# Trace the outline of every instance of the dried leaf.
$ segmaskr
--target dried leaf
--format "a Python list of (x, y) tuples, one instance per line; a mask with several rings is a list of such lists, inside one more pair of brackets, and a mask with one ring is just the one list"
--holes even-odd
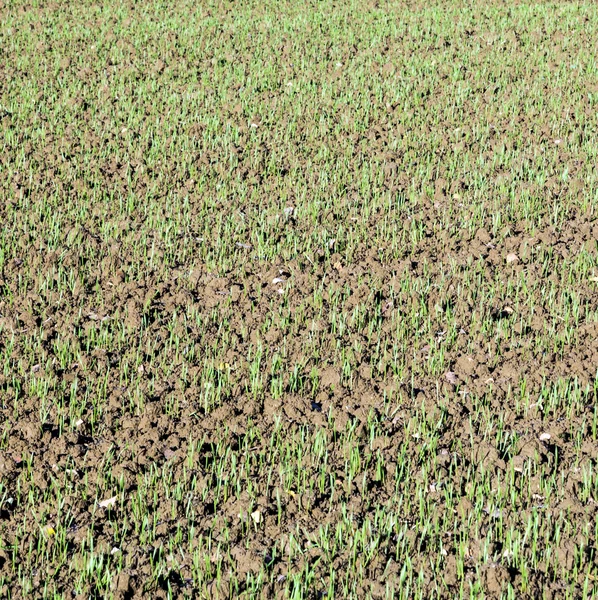
[(114, 496), (99, 502), (99, 506), (103, 508), (105, 508), (110, 507), (115, 505), (117, 500), (117, 496)]
[(506, 258), (506, 262), (509, 263), (517, 262), (519, 259), (519, 257), (514, 253), (509, 253)]

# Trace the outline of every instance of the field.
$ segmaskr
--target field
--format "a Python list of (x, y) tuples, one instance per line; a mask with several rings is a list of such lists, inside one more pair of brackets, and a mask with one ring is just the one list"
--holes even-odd
[(598, 4), (591, 2), (276, 1), (68, 2), (2, 0), (0, 12), (0, 597), (59, 599), (191, 598), (388, 599), (598, 598)]

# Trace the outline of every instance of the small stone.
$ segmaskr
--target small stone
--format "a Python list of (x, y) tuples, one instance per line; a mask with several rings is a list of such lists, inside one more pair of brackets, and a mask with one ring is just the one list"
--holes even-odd
[(445, 372), (445, 377), (448, 382), (453, 385), (456, 385), (458, 382), (458, 377), (456, 373), (450, 371), (446, 373)]
[(258, 510), (257, 510), (250, 514), (253, 521), (257, 524), (259, 524), (262, 520), (262, 516), (260, 511)]

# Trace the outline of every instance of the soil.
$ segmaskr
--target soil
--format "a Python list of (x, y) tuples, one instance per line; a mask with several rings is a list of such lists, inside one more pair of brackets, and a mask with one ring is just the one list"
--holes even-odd
[[(402, 107), (381, 105), (364, 131), (335, 139), (331, 132), (309, 132), (319, 121), (311, 114), (292, 140), (251, 137), (273, 122), (282, 90), (254, 92), (260, 102), (252, 115), (227, 92), (220, 100), (222, 126), (238, 128), (236, 147), (204, 143), (208, 118), (177, 124), (165, 111), (163, 87), (192, 89), (184, 71), (193, 61), (174, 40), (167, 52), (143, 54), (131, 37), (116, 33), (96, 63), (76, 57), (83, 40), (47, 48), (60, 37), (44, 29), (66, 7), (49, 5), (10, 18), (33, 29), (41, 63), (56, 64), (56, 77), (85, 83), (71, 98), (51, 100), (52, 80), (38, 93), (48, 112), (25, 108), (0, 113), (9, 151), (0, 160), (0, 169), (12, 175), (2, 185), (3, 258), (0, 279), (0, 473), (3, 498), (0, 507), (0, 595), (42, 597), (48, 580), (63, 597), (235, 597), (249, 590), (251, 578), (264, 571), (261, 597), (291, 596), (294, 578), (310, 568), (313, 576), (302, 597), (323, 598), (333, 571), (339, 580), (359, 571), (359, 585), (335, 596), (385, 597), (388, 585), (405, 589), (401, 575), (406, 555), (422, 592), (450, 599), (471, 583), (496, 599), (510, 584), (520, 598), (579, 596), (598, 572), (595, 523), (597, 511), (596, 374), (598, 363), (598, 290), (593, 270), (598, 264), (598, 223), (593, 202), (587, 203), (590, 172), (582, 128), (572, 117), (557, 146), (549, 114), (496, 118), (488, 140), (475, 139), (476, 108), (470, 101), (454, 119), (463, 124), (464, 137), (435, 136), (456, 123), (419, 119), (416, 130), (400, 134)], [(418, 167), (409, 158), (422, 140), (436, 138), (434, 154), (497, 152), (512, 128), (526, 132), (527, 149), (510, 148), (519, 167), (531, 164), (539, 147), (552, 161), (548, 179), (540, 184), (488, 168), (485, 172), (491, 194), (481, 215), (472, 192), (474, 175), (438, 172), (413, 190)], [(371, 190), (356, 181), (340, 194), (333, 181), (319, 180), (318, 152), (326, 141), (334, 163), (348, 156), (348, 172), (363, 170), (364, 160), (373, 160)], [(316, 543), (319, 527), (349, 527), (379, 527), (373, 557), (358, 542), (335, 553)], [(125, 131), (115, 88), (137, 78), (154, 78), (161, 104), (148, 96), (140, 102), (138, 122)], [(525, 533), (530, 523), (541, 533), (537, 547), (552, 546), (553, 559), (527, 570), (508, 554), (507, 536)], [(118, 576), (74, 585), (91, 546)], [(195, 59), (194, 69), (250, 68), (250, 48), (229, 57)], [(4, 50), (0, 86), (10, 90), (18, 78), (28, 79), (27, 67)], [(332, 195), (316, 218), (310, 218), (302, 190)], [(515, 193), (515, 203), (495, 221), (504, 185)], [(400, 243), (377, 246), (389, 227), (406, 232)], [(357, 63), (369, 51), (359, 39), (344, 55)], [(12, 565), (35, 566), (28, 591)], [(159, 118), (155, 133), (165, 144), (157, 158), (147, 131)], [(493, 493), (502, 488), (514, 493), (498, 510), (492, 507)], [(353, 482), (346, 475), (354, 448), (362, 463)], [(525, 215), (525, 198), (542, 198), (532, 220)], [(65, 556), (52, 554), (60, 531), (65, 537)], [(333, 86), (339, 76), (332, 63), (322, 75)], [(191, 557), (196, 549), (212, 569), (194, 566)], [(323, 464), (318, 444), (326, 448), (325, 483), (318, 485)], [(438, 39), (429, 56), (444, 56), (446, 46)], [(398, 67), (389, 62), (376, 76), (391, 77)], [(110, 30), (100, 12), (92, 12), (102, 32)], [(387, 529), (380, 524), (385, 513), (398, 521)], [(219, 4), (214, 13), (225, 23), (229, 13)], [(487, 506), (472, 486), (487, 487)], [(194, 139), (189, 159), (176, 157)], [(234, 52), (234, 43), (221, 40), (219, 48)], [(221, 478), (236, 482), (225, 495)], [(156, 563), (176, 566), (155, 574)], [(258, 222), (267, 236), (262, 244), (256, 231)], [(374, 188), (381, 201), (368, 206)], [(468, 36), (484, 34), (485, 22)], [(594, 477), (586, 495), (582, 481)], [(547, 498), (548, 480), (558, 483)], [(566, 181), (552, 174), (568, 169)], [(407, 141), (396, 151), (397, 134)]]

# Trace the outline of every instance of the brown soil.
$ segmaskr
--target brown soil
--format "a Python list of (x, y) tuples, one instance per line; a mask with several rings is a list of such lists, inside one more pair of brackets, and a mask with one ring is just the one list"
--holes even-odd
[[(598, 223), (587, 185), (593, 179), (582, 126), (571, 116), (557, 146), (550, 113), (497, 116), (483, 141), (474, 130), (478, 113), (471, 99), (451, 118), (414, 120), (419, 130), (401, 131), (403, 109), (372, 98), (374, 118), (359, 133), (350, 127), (351, 109), (315, 133), (320, 117), (307, 112), (294, 137), (280, 141), (274, 133), (285, 131), (283, 89), (253, 91), (254, 112), (235, 102), (234, 85), (222, 92), (218, 127), (237, 128), (236, 146), (207, 142), (208, 117), (178, 122), (163, 112), (168, 89), (194, 93), (188, 70), (250, 69), (251, 46), (239, 49), (223, 35), (209, 57), (185, 55), (171, 23), (168, 51), (143, 53), (125, 34), (115, 33), (95, 62), (77, 56), (87, 39), (68, 42), (43, 27), (59, 21), (64, 6), (2, 10), (16, 25), (31, 27), (38, 66), (51, 63), (59, 80), (84, 82), (69, 98), (54, 97), (55, 79), (38, 92), (46, 112), (27, 107), (0, 113), (8, 151), (0, 160), (0, 169), (11, 175), (1, 184), (4, 257), (0, 277), (0, 493), (0, 597), (42, 597), (45, 584), (66, 597), (237, 597), (260, 572), (267, 576), (257, 587), (263, 597), (323, 597), (335, 572), (338, 597), (385, 597), (389, 586), (452, 599), (471, 585), (497, 599), (510, 585), (519, 598), (581, 596), (598, 573), (595, 521), (597, 512), (596, 373), (598, 362), (598, 290), (596, 282)], [(538, 148), (550, 155), (548, 177), (541, 183), (483, 166), (489, 198), (473, 197), (474, 174), (444, 173), (440, 157), (433, 176), (418, 176), (417, 151), (430, 138), (429, 156), (513, 152), (522, 174), (536, 161)], [(145, 96), (128, 127), (114, 88), (153, 79), (160, 102)], [(18, 78), (29, 78), (27, 67), (5, 51), (0, 76), (4, 106)], [(365, 161), (372, 161), (370, 186), (320, 176), (321, 169), (363, 173)], [(317, 538), (323, 526), (350, 533), (355, 542), (328, 551)], [(107, 565), (104, 578), (75, 585), (90, 553)], [(361, 38), (338, 53), (359, 67), (372, 51)], [(523, 555), (545, 557), (528, 571), (506, 549), (520, 532)], [(333, 51), (317, 76), (342, 91)], [(90, 18), (104, 35), (124, 14), (109, 23), (90, 8)], [(438, 40), (426, 51), (442, 59), (450, 42)], [(525, 198), (542, 198), (533, 218), (525, 215)], [(389, 62), (371, 77), (391, 77), (400, 67)], [(298, 57), (291, 41), (269, 53)], [(319, 215), (310, 214), (308, 192), (321, 198)], [(152, 126), (164, 147), (156, 154), (147, 135)], [(495, 220), (506, 188), (515, 200)], [(404, 41), (385, 42), (390, 55), (410, 46)], [(234, 18), (220, 5), (213, 11), (224, 24)], [(508, 145), (524, 129), (526, 150)], [(487, 33), (488, 23), (480, 22), (468, 39)], [(492, 104), (493, 89), (472, 91)], [(31, 572), (28, 590), (15, 564)], [(350, 461), (360, 461), (354, 479), (347, 476)], [(492, 63), (484, 48), (476, 59), (483, 66)], [(426, 103), (445, 102), (428, 89)], [(412, 581), (400, 576), (408, 559)], [(516, 37), (503, 43), (520, 53)], [(443, 135), (462, 123), (462, 135)], [(532, 552), (530, 527), (539, 534)], [(155, 564), (172, 565), (156, 575)]]

